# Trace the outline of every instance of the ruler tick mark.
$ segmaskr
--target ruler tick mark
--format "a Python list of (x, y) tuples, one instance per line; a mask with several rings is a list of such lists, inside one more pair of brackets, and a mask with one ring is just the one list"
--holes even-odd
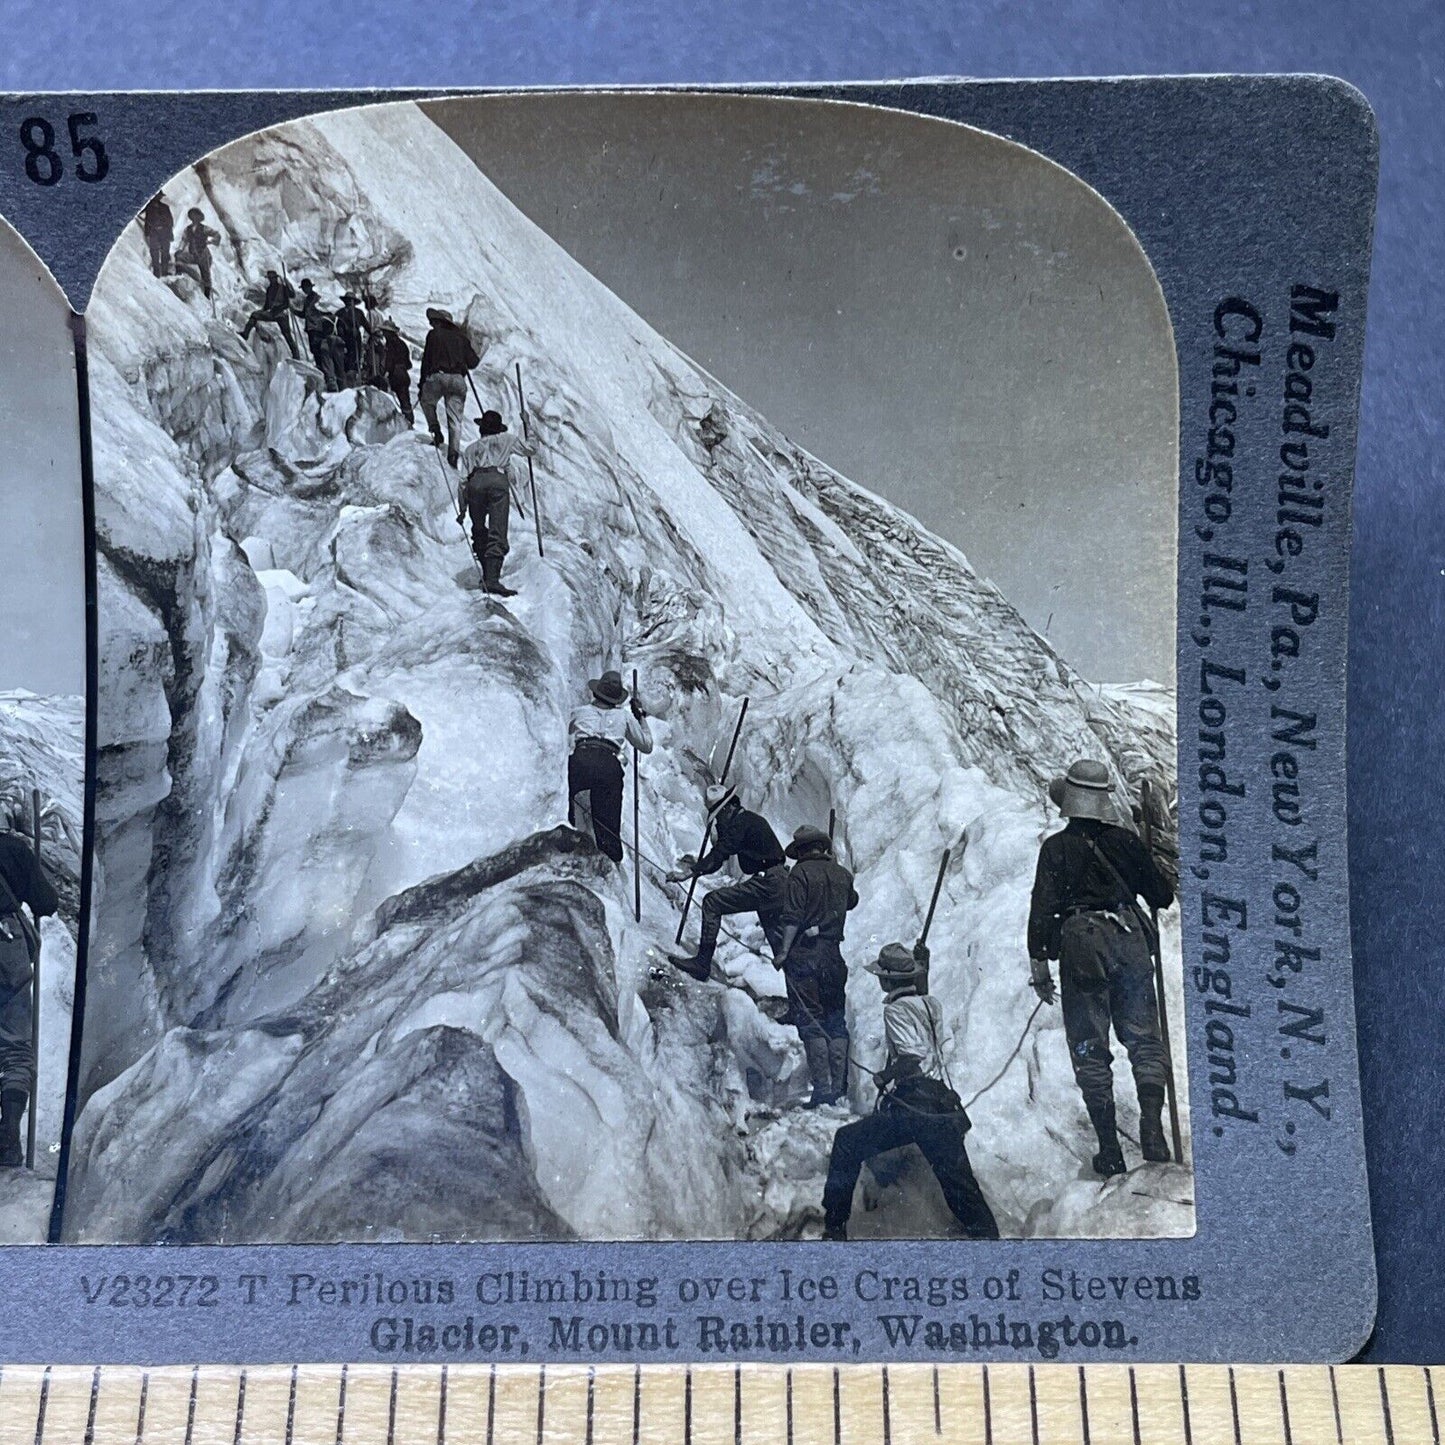
[(236, 1413), (233, 1440), (233, 1445), (240, 1445), (244, 1416), (245, 1392), (247, 1375), (244, 1367), (239, 1373)]
[(1030, 1428), (1033, 1445), (1039, 1445), (1038, 1408), (1034, 1367), (1030, 1365), (1027, 1372), (1029, 1391), (1030, 1415)]
[(1234, 1438), (1235, 1445), (1242, 1445), (1240, 1421), (1234, 1368), (1230, 1366), (1227, 1373), (1231, 1407)]
[(487, 1445), (493, 1445), (494, 1435), (496, 1392), (496, 1366), (494, 1362), (489, 1370), (486, 1436)]
[(985, 1445), (994, 1445), (991, 1409), (991, 1397), (988, 1364), (983, 1364), (982, 1369)]
[(1385, 1371), (1382, 1366), (1378, 1370), (1378, 1379), (1383, 1422), (1387, 1445), (1394, 1445), (1395, 1439)]
[(399, 1381), (397, 1367), (393, 1366), (391, 1372), (389, 1398), (387, 1432), (386, 1439), (387, 1445), (394, 1445), (395, 1435), (396, 1413)]
[(287, 1412), (284, 1441), (286, 1445), (293, 1445), (298, 1372), (298, 1366), (292, 1365), (290, 1376)]
[(634, 1366), (633, 1410), (632, 1419), (632, 1445), (639, 1445), (640, 1435), (640, 1426), (642, 1379), (640, 1366)]
[(197, 1401), (199, 1366), (194, 1366), (191, 1374), (186, 1431), (184, 1439), (184, 1445), (192, 1445)]
[(537, 1445), (543, 1445), (545, 1430), (546, 1367), (545, 1362), (539, 1369), (536, 1426), (536, 1435)]
[(585, 1445), (593, 1445), (594, 1429), (595, 1387), (595, 1369), (589, 1366), (588, 1371), (586, 1406)]
[(348, 1365), (343, 1363), (341, 1369), (338, 1392), (337, 1419), (335, 1445), (343, 1445), (348, 1377)]
[(934, 1365), (932, 1369), (932, 1383), (933, 1405), (934, 1431), (935, 1435), (941, 1435), (941, 1414), (940, 1381), (938, 1366)]
[(1080, 1365), (1078, 1372), (1081, 1422), (1083, 1445), (1091, 1445), (1091, 1437), (1088, 1402), (1086, 1373), (1084, 1367)]
[(882, 1413), (883, 1445), (891, 1445), (891, 1415), (890, 1386), (888, 1368), (885, 1364), (882, 1368), (881, 1382), (882, 1390)]
[(684, 1391), (684, 1445), (691, 1445), (692, 1433), (692, 1373), (691, 1366), (687, 1366), (685, 1370)]
[(734, 1413), (734, 1439), (735, 1445), (743, 1445), (742, 1408), (742, 1383), (741, 1366), (735, 1366), (733, 1378)]
[(140, 1397), (138, 1407), (138, 1411), (136, 1435), (136, 1445), (143, 1445), (145, 1417), (148, 1397), (149, 1377), (149, 1371), (143, 1371), (142, 1375)]
[(51, 1376), (51, 1367), (47, 1366), (43, 1374), (38, 1408), (35, 1435), (35, 1445), (43, 1445), (43, 1432), (48, 1400)]
[(1179, 1369), (1180, 1396), (1184, 1434), (1186, 1445), (1193, 1445), (1192, 1425), (1188, 1394), (1187, 1375), (1185, 1367), (1181, 1362)]
[(1432, 1445), (1440, 1445), (1440, 1435), (1433, 1386), (1433, 1380), (1431, 1368), (1427, 1366), (1424, 1370), (1427, 1400), (1432, 1433)]
[(794, 1445), (793, 1385), (793, 1372), (790, 1366), (786, 1371), (785, 1392), (786, 1445)]
[(1344, 1445), (1342, 1423), (1335, 1368), (1332, 1364), (1328, 1369), (1328, 1374), (1330, 1386), (1337, 1443), (1337, 1445)]
[(84, 1445), (94, 1445), (95, 1425), (100, 1385), (100, 1368), (96, 1366), (92, 1373), (86, 1425), (84, 1435)]
[(437, 1434), (437, 1445), (445, 1445), (448, 1380), (448, 1366), (444, 1363), (441, 1369), (439, 1397), (438, 1427)]
[(1136, 1373), (1134, 1367), (1130, 1366), (1128, 1370), (1132, 1427), (1133, 1445), (1142, 1445), (1139, 1416), (1139, 1408)]
[(1285, 1445), (1293, 1445), (1293, 1437), (1287, 1395), (1285, 1371), (1281, 1369), (1278, 1373), (1279, 1393), (1282, 1422)]
[(832, 1378), (833, 1400), (833, 1416), (834, 1438), (835, 1445), (841, 1445), (842, 1437), (840, 1372), (834, 1366)]

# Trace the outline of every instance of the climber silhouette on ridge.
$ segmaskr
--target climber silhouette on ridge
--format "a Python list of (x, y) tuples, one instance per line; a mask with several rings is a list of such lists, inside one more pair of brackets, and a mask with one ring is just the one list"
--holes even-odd
[(600, 678), (588, 680), (591, 700), (574, 709), (568, 728), (574, 744), (568, 762), (568, 822), (575, 827), (577, 798), (587, 793), (597, 847), (617, 864), (623, 861), (621, 822), (624, 777), (621, 756), (624, 743), (630, 743), (642, 754), (652, 753), (653, 741), (646, 719), (647, 715), (636, 697), (630, 695), (617, 670), (607, 670)]
[(443, 446), (443, 436), (437, 409), (439, 403), (444, 404), (447, 420), (447, 460), (455, 468), (460, 456), (460, 431), (467, 391), (469, 373), (480, 363), (480, 357), (464, 328), (456, 323), (449, 312), (442, 308), (428, 307), (425, 315), (431, 327), (425, 342), (420, 367), (418, 396), (435, 447)]

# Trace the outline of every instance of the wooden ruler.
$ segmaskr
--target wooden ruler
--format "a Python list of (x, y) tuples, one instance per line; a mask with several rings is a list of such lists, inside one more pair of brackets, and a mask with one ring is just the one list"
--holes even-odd
[(400, 1367), (374, 1365), (162, 1368), (6, 1366), (0, 1374), (0, 1445), (575, 1445), (1046, 1445), (1433, 1445), (1441, 1442), (1433, 1378), (1428, 1367), (943, 1365), (887, 1366), (692, 1366)]

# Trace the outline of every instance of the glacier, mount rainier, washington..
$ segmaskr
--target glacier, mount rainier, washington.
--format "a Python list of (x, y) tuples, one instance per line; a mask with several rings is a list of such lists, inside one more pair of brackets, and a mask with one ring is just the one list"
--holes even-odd
[[(1023, 932), (1048, 780), (1078, 755), (1105, 756), (1128, 787), (1147, 776), (1173, 796), (1173, 718), (1089, 690), (954, 548), (799, 449), (657, 334), (510, 204), (418, 108), (404, 103), (299, 121), (227, 146), (166, 187), (174, 206), (201, 205), (220, 230), (214, 309), (188, 280), (152, 278), (137, 230), (106, 261), (90, 312), (101, 632), (97, 881), (83, 1067), (65, 1228), (78, 1242), (535, 1238), (784, 1238), (817, 1233), (828, 1142), (843, 1112), (788, 1109), (805, 1093), (801, 1047), (755, 1000), (781, 991), (772, 969), (726, 939), (718, 959), (738, 987), (689, 982), (662, 959), (677, 919), (678, 893), (645, 868), (642, 924), (632, 920), (631, 880), (565, 826), (567, 717), (603, 667), (638, 667), (658, 746), (641, 768), (641, 852), (666, 864), (697, 844), (707, 766), (718, 766), (742, 698), (751, 699), (733, 780), (780, 831), (836, 813), (862, 903), (849, 920), (850, 1015), (857, 1058), (875, 1068), (883, 1055), (878, 985), (859, 967), (886, 940), (916, 936), (942, 848), (954, 849), (931, 941), (954, 1081), (965, 1100), (1001, 1069), (1032, 1011)], [(373, 285), (406, 335), (421, 336), (427, 304), (446, 305), (486, 342), (477, 385), (517, 425), (513, 365), (525, 368), (547, 550), (515, 516), (505, 607), (460, 584), (471, 564), (438, 455), (377, 390), (326, 394), (268, 326), (247, 344), (235, 332), (250, 308), (237, 264)], [(1014, 1063), (974, 1109), (969, 1155), (1006, 1234), (1187, 1234), (1194, 1228), (1188, 1168), (1152, 1167), (1103, 1184), (1087, 1172), (1092, 1145), (1055, 1009), (1044, 1009)], [(905, 1166), (866, 1186), (855, 1233), (935, 1233), (948, 1219), (927, 1168)], [(1176, 927), (1165, 921), (1174, 1020), (1181, 1018)], [(853, 1105), (869, 1107), (872, 1087), (855, 1071)]]

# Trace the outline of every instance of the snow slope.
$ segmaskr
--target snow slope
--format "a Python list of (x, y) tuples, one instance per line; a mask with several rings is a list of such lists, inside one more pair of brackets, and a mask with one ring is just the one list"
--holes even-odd
[[(779, 989), (776, 974), (734, 942), (719, 957), (739, 987), (691, 984), (661, 960), (676, 923), (677, 893), (645, 867), (642, 924), (632, 920), (631, 881), (565, 826), (566, 717), (603, 667), (637, 668), (659, 746), (642, 764), (641, 853), (665, 864), (698, 844), (701, 792), (745, 696), (751, 703), (733, 778), (781, 832), (838, 811), (840, 843), (864, 900), (848, 926), (855, 1053), (874, 1067), (883, 1053), (877, 984), (857, 967), (885, 941), (917, 933), (942, 847), (954, 849), (933, 935), (934, 985), (953, 1028), (952, 1073), (966, 1098), (1008, 1062), (1031, 1011), (1022, 934), (1048, 779), (1081, 754), (1107, 756), (1131, 789), (1146, 775), (1172, 797), (1173, 731), (1087, 689), (964, 558), (900, 511), (802, 452), (653, 331), (518, 212), (414, 106), (396, 104), (293, 124), (231, 145), (166, 187), (176, 205), (201, 204), (223, 230), (214, 310), (189, 282), (152, 279), (138, 234), (122, 239), (101, 273), (90, 314), (101, 588), (100, 813), (92, 988), (66, 1231), (76, 1240), (790, 1236), (815, 1230), (828, 1140), (845, 1113), (778, 1112), (805, 1092), (797, 1038), (754, 1001)], [(505, 608), (462, 585), (471, 571), (439, 457), (374, 390), (327, 396), (266, 328), (248, 345), (234, 331), (251, 306), (241, 279), (280, 261), (330, 294), (364, 279), (414, 340), (428, 304), (448, 305), (486, 344), (477, 387), (517, 425), (513, 366), (523, 365), (538, 458), (547, 557), (515, 515)], [(1130, 1191), (1105, 1190), (1083, 1174), (1091, 1148), (1055, 1010), (1042, 1015), (1002, 1079), (975, 1108), (970, 1153), (1006, 1233), (1190, 1233), (1193, 1208), (1172, 1170), (1132, 1174)], [(942, 1206), (907, 1159), (859, 1231), (933, 1232)]]

